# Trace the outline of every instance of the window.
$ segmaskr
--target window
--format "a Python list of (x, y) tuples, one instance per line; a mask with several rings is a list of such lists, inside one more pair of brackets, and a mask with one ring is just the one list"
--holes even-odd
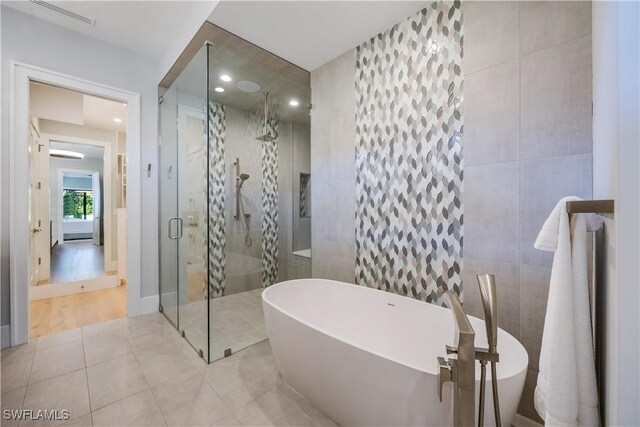
[(93, 196), (92, 191), (78, 190), (69, 190), (65, 189), (63, 192), (63, 214), (65, 218), (93, 219)]

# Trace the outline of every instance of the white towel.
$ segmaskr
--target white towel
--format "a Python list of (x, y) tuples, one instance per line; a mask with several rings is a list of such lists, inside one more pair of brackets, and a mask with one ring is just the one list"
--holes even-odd
[(587, 229), (595, 232), (602, 224), (602, 218), (593, 214), (574, 214), (570, 225), (565, 202), (580, 199), (576, 197), (567, 197), (559, 201), (544, 224), (534, 245), (537, 249), (555, 252), (553, 261), (540, 357), (538, 380), (534, 398), (535, 408), (548, 426), (599, 426), (597, 391), (589, 302), (587, 255)]

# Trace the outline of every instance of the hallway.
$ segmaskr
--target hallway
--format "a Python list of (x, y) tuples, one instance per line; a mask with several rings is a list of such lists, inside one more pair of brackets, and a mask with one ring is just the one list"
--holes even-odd
[(68, 241), (61, 245), (57, 244), (51, 251), (51, 274), (48, 283), (56, 283), (100, 277), (106, 275), (104, 268), (104, 246), (95, 246), (91, 240), (84, 240), (80, 241)]

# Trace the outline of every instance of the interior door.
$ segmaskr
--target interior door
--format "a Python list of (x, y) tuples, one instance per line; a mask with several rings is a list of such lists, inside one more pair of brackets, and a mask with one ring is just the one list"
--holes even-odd
[(51, 245), (49, 215), (49, 204), (50, 200), (49, 187), (49, 145), (44, 143), (34, 126), (30, 124), (30, 142), (29, 146), (30, 160), (30, 190), (29, 199), (30, 207), (29, 211), (30, 231), (31, 277), (31, 284), (36, 285), (41, 281), (48, 280), (50, 275), (50, 251)]

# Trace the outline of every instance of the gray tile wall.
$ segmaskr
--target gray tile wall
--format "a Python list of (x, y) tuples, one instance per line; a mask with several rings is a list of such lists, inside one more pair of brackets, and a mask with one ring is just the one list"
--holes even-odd
[(350, 50), (311, 73), (312, 102), (311, 131), (312, 243), (312, 277), (320, 277), (354, 283), (355, 255), (355, 80), (355, 51)]
[(465, 283), (465, 308), (471, 315), (482, 316), (475, 274), (489, 272), (496, 274), (499, 287), (499, 324), (522, 342), (529, 354), (529, 369), (519, 413), (540, 422), (533, 405), (533, 393), (537, 379), (538, 361), (547, 300), (552, 255), (535, 250), (532, 243), (548, 214), (560, 197), (572, 195), (590, 199), (592, 192), (591, 74), (591, 4), (587, 2), (468, 2), (463, 5), (465, 29), (465, 49), (463, 63), (466, 83), (464, 98), (465, 130), (464, 140), (465, 178), (464, 208), (465, 212), (463, 279)]

